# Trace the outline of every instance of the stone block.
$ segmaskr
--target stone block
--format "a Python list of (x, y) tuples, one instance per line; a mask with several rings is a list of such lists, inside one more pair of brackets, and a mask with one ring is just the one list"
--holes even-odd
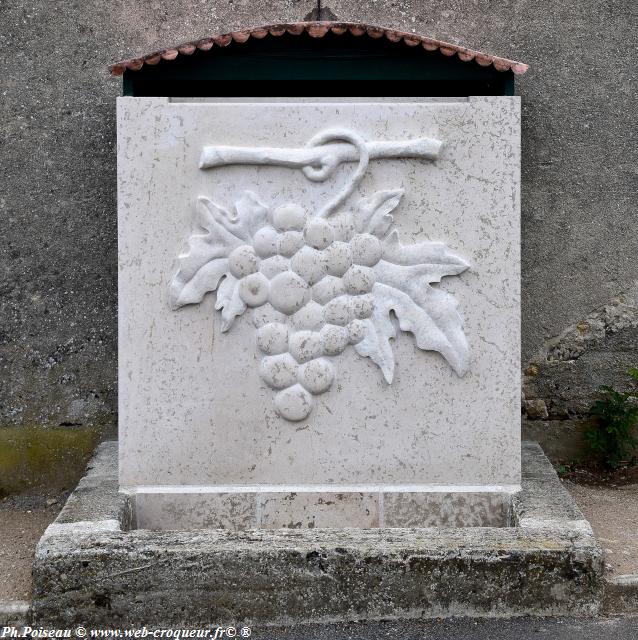
[(246, 492), (238, 493), (180, 492), (178, 497), (171, 493), (141, 492), (133, 496), (135, 516), (135, 526), (139, 528), (161, 530), (205, 529), (244, 529), (258, 527), (256, 504), (257, 494)]

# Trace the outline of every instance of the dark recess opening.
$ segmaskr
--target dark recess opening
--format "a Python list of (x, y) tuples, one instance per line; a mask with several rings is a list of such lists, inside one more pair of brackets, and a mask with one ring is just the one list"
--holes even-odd
[(449, 96), (514, 95), (514, 75), (511, 71), (499, 72), (492, 66), (482, 67), (474, 61), (464, 63), (457, 56), (447, 57), (438, 51), (428, 52), (420, 46), (410, 47), (401, 42), (393, 43), (384, 38), (375, 39), (365, 36), (327, 34), (321, 38), (313, 38), (306, 31), (300, 35), (269, 36), (260, 40), (253, 38), (242, 44), (232, 43), (225, 47), (215, 47), (207, 52), (197, 50), (191, 56), (181, 55), (172, 61), (160, 61), (156, 66), (145, 65), (138, 71), (124, 71), (124, 95), (139, 96), (200, 97), (291, 96), (397, 96)]

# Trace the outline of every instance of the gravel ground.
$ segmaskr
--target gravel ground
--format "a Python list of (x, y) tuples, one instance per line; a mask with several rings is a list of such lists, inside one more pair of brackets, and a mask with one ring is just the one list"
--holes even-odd
[[(568, 489), (591, 524), (597, 538), (605, 550), (605, 559), (611, 576), (630, 574), (638, 574), (638, 484), (633, 484), (615, 487), (605, 487), (575, 484), (569, 481), (564, 481), (564, 485)], [(638, 639), (638, 626), (635, 634)]]
[(34, 497), (6, 498), (0, 502), (0, 600), (31, 600), (31, 567), (36, 544), (47, 526), (54, 520), (64, 503), (65, 496), (55, 497), (38, 496)]

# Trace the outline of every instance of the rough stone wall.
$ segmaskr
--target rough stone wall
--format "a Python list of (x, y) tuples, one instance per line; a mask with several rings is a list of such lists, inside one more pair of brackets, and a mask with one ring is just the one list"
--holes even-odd
[(582, 432), (592, 422), (588, 417), (589, 409), (599, 395), (598, 390), (601, 385), (610, 385), (622, 391), (635, 387), (635, 383), (626, 373), (638, 363), (638, 282), (630, 290), (611, 299), (608, 303), (593, 311), (555, 337), (547, 340), (531, 358), (523, 372), (523, 408), (525, 416), (524, 427), (525, 437), (540, 441), (553, 457), (569, 460), (582, 458), (587, 452)]
[[(171, 0), (101, 1), (4, 0), (0, 5), (1, 42), (0, 161), (0, 218), (3, 222), (2, 265), (0, 280), (0, 424), (113, 424), (116, 413), (116, 222), (115, 99), (121, 83), (107, 75), (106, 66), (117, 59), (242, 26), (301, 19), (315, 6), (312, 2), (290, 0), (255, 3), (248, 0)], [(636, 206), (635, 76), (636, 7), (624, 0), (538, 1), (445, 0), (394, 0), (360, 3), (337, 0), (327, 3), (339, 19), (377, 23), (421, 33), (530, 63), (531, 69), (516, 85), (523, 102), (523, 362), (545, 349), (545, 345), (638, 280), (638, 243)], [(618, 340), (630, 347), (626, 360), (636, 360), (636, 323), (591, 344), (600, 345), (578, 360), (580, 383), (595, 374), (596, 382), (607, 382), (626, 361), (606, 356)], [(568, 405), (566, 388), (552, 401), (552, 385), (563, 380), (563, 369), (543, 364), (534, 384), (552, 411)]]
[(607, 383), (621, 390), (631, 383), (626, 373), (629, 368), (636, 365), (638, 354), (638, 282), (633, 289), (612, 299), (609, 303), (594, 311), (556, 337), (546, 342), (536, 355), (532, 357), (524, 372), (523, 392), (525, 397), (524, 407), (528, 417), (532, 419), (552, 419), (559, 420), (586, 416), (597, 395), (598, 387)]

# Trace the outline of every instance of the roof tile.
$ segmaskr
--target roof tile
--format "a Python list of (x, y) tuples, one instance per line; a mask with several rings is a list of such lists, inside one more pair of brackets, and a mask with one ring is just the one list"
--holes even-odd
[(222, 47), (229, 45), (233, 41), (240, 44), (252, 38), (261, 39), (270, 35), (276, 37), (287, 33), (298, 36), (305, 31), (313, 38), (321, 38), (330, 32), (340, 35), (349, 32), (355, 36), (366, 35), (375, 39), (383, 37), (394, 43), (403, 40), (405, 45), (412, 47), (421, 44), (426, 51), (439, 51), (444, 55), (449, 57), (457, 55), (462, 62), (469, 62), (474, 60), (483, 67), (492, 65), (499, 71), (510, 71), (519, 76), (527, 71), (528, 64), (490, 55), (424, 36), (373, 25), (343, 22), (300, 22), (269, 25), (241, 30), (218, 35), (179, 45), (175, 48), (154, 52), (141, 57), (126, 59), (114, 64), (109, 67), (111, 74), (115, 76), (121, 75), (127, 70), (136, 71), (142, 68), (144, 64), (155, 65), (162, 59), (168, 61), (173, 60), (179, 55), (190, 55), (197, 49), (209, 51), (215, 44)]

